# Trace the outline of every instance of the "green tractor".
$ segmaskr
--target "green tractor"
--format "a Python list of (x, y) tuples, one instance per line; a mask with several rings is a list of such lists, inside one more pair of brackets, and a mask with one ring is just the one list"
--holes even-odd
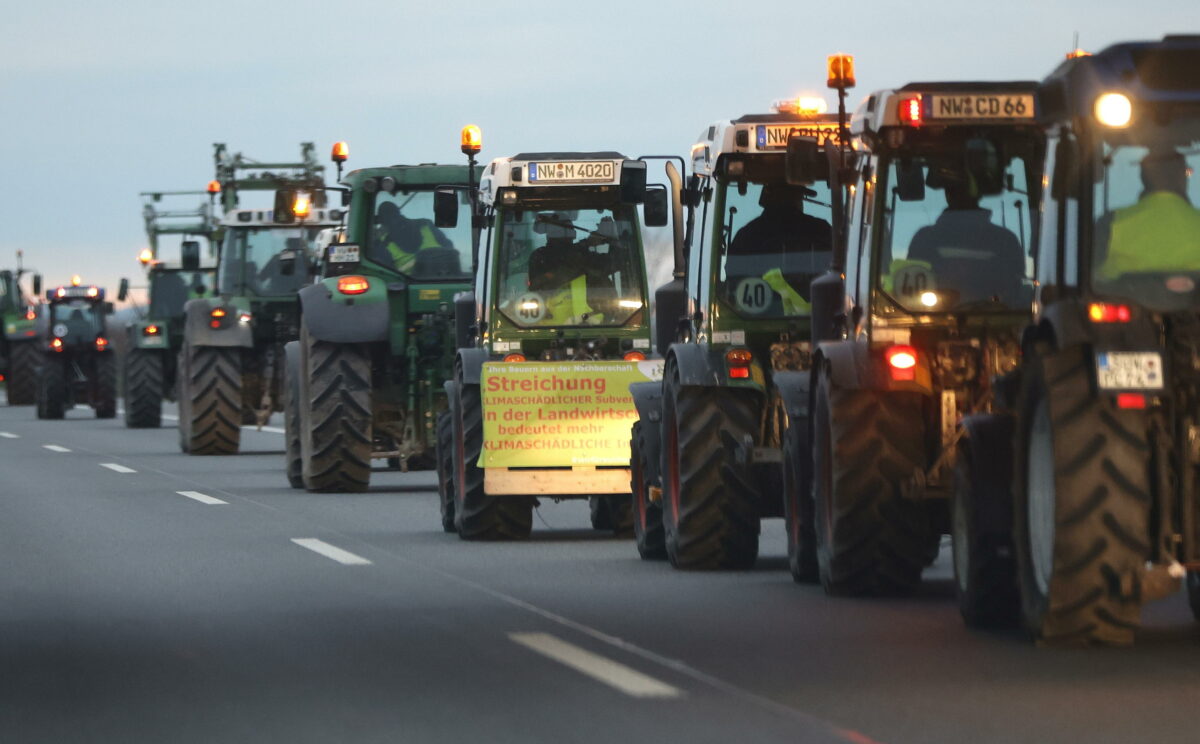
[[(295, 163), (257, 163), (239, 154), (229, 155), (224, 145), (215, 145), (216, 168), (224, 214), (220, 222), (216, 291), (213, 296), (188, 300), (184, 307), (183, 343), (178, 357), (176, 378), (179, 404), (179, 441), (182, 452), (199, 455), (233, 454), (238, 451), (242, 424), (264, 424), (272, 413), (283, 411), (284, 344), (299, 337), (299, 290), (310, 283), (315, 270), (320, 233), (337, 227), (343, 217), (340, 209), (324, 208), (323, 166), (316, 163), (311, 143), (302, 144), (302, 160)], [(275, 208), (238, 208), (241, 191), (274, 191)]]
[[(187, 191), (143, 193), (149, 199), (143, 208), (149, 247), (138, 256), (147, 273), (147, 305), (136, 320), (126, 325), (128, 350), (124, 362), (125, 421), (129, 428), (160, 427), (162, 400), (175, 398), (177, 358), (183, 343), (184, 304), (190, 299), (206, 296), (215, 287), (215, 268), (201, 268), (201, 240), (210, 241), (214, 231), (210, 205), (204, 204), (193, 210), (162, 210), (156, 206), (164, 196), (201, 194), (206, 192)], [(180, 262), (167, 262), (158, 259), (159, 235), (178, 234), (183, 236)], [(122, 301), (126, 299), (123, 290), (117, 297)]]
[[(494, 159), (484, 170), (477, 196), (485, 232), (474, 290), (455, 301), (457, 350), (452, 380), (446, 384), (451, 408), (439, 421), (439, 473), (443, 528), (467, 540), (521, 539), (529, 536), (536, 499), (590, 499), (593, 527), (622, 533), (629, 530), (630, 507), (627, 430), (635, 414), (629, 384), (658, 378), (662, 363), (647, 359), (651, 336), (644, 254), (637, 206), (647, 200), (646, 163), (614, 152), (544, 152)], [(437, 224), (448, 225), (457, 217), (460, 193), (446, 189), (438, 194)], [(666, 191), (655, 191), (656, 214), (666, 217)]]
[[(434, 467), (435, 416), (446, 407), (442, 382), (449, 377), (453, 356), (452, 305), (455, 294), (468, 289), (473, 275), (475, 231), (470, 220), (470, 202), (465, 196), (474, 172), (468, 167), (445, 165), (398, 165), (354, 170), (342, 179), (350, 198), (344, 237), (326, 248), (321, 279), (300, 291), (300, 342), (288, 345), (288, 402), (285, 417), (288, 483), (315, 491), (362, 491), (368, 487), (372, 459), (383, 459), (392, 467), (418, 471)], [(430, 220), (436, 188), (455, 183), (464, 189), (454, 208), (464, 219), (441, 229)], [(347, 156), (344, 142), (334, 147), (334, 160), (340, 168)]]
[[(36, 370), (39, 358), (39, 350), (37, 324), (37, 309), (23, 294), (19, 282), (25, 272), (21, 267), (16, 272), (5, 270), (0, 271), (0, 374), (5, 382), (7, 397), (9, 405), (29, 405), (36, 402)], [(34, 296), (40, 294), (40, 277), (34, 277)], [(18, 251), (18, 265), (22, 254)]]
[[(688, 211), (685, 235), (676, 239), (674, 280), (656, 290), (656, 348), (666, 363), (661, 382), (633, 385), (639, 418), (632, 431), (631, 462), (635, 539), (643, 559), (667, 559), (679, 569), (745, 569), (757, 560), (761, 519), (784, 515), (783, 485), (789, 477), (800, 488), (809, 481), (804, 461), (784, 463), (784, 451), (807, 449), (803, 440), (785, 448), (785, 431), (806, 432), (814, 279), (824, 275), (832, 264), (835, 226), (839, 224), (841, 189), (830, 185), (830, 174), (845, 140), (845, 112), (825, 114), (821, 99), (777, 102), (775, 112), (719, 121), (704, 130), (692, 150), (692, 171), (680, 200)], [(853, 84), (852, 74), (830, 79), (844, 101), (844, 88)], [(849, 58), (838, 55), (839, 68), (851, 73)], [(671, 172), (673, 190), (680, 192), (681, 177)], [(813, 567), (797, 565), (792, 570), (803, 574)], [(789, 528), (789, 542), (802, 538)]]
[(40, 322), (44, 323), (37, 378), (36, 411), (38, 419), (62, 419), (66, 411), (78, 404), (89, 404), (99, 419), (113, 418), (116, 413), (116, 391), (117, 373), (115, 353), (110, 349), (107, 334), (107, 321), (113, 310), (112, 303), (105, 300), (105, 289), (92, 285), (78, 285), (76, 277), (69, 286), (59, 286), (47, 292), (47, 304)]

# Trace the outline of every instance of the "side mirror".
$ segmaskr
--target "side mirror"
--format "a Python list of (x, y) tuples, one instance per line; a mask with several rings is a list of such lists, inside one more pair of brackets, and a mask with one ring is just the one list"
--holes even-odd
[(660, 187), (651, 187), (646, 190), (643, 208), (644, 225), (648, 227), (666, 227), (669, 223), (669, 205), (667, 189)]
[(807, 185), (819, 180), (824, 180), (828, 178), (827, 164), (816, 141), (810, 138), (793, 135), (788, 140), (784, 161), (785, 179), (788, 184), (795, 185)]
[(295, 274), (296, 264), (296, 251), (288, 249), (280, 252), (278, 255), (279, 271), (282, 276), (291, 276)]
[(295, 190), (287, 189), (280, 189), (275, 192), (274, 209), (274, 221), (283, 224), (292, 224), (295, 220), (295, 216), (292, 209), (295, 201), (296, 194)]
[(103, 303), (103, 309), (106, 314), (112, 314), (115, 309), (113, 302), (107, 301)]
[(458, 223), (459, 201), (457, 190), (452, 188), (442, 187), (435, 190), (434, 197), (434, 218), (435, 226), (439, 228), (455, 228)]
[(922, 201), (925, 197), (925, 175), (920, 164), (911, 160), (905, 161), (897, 162), (896, 173), (896, 194), (900, 201), (909, 202)]
[(351, 200), (351, 192), (348, 190), (341, 190), (341, 206), (346, 207), (350, 206)]
[(199, 241), (183, 241), (181, 245), (181, 265), (184, 270), (197, 270), (200, 265), (200, 245)]
[(118, 301), (124, 302), (127, 299), (129, 287), (129, 282), (127, 278), (120, 278), (119, 287), (117, 297)]
[(972, 138), (965, 143), (964, 162), (965, 169), (974, 181), (980, 196), (1000, 194), (1003, 189), (1003, 170), (1000, 157), (995, 146), (989, 140), (982, 138)]
[(620, 178), (620, 197), (622, 202), (632, 204), (643, 203), (647, 195), (647, 164), (643, 161), (635, 161), (627, 160), (622, 163)]
[(42, 276), (39, 274), (34, 274), (32, 280), (32, 294), (36, 296), (40, 295), (42, 291)]

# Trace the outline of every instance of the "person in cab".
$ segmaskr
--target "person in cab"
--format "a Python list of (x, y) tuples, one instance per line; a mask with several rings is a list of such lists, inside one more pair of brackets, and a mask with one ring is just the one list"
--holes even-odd
[(929, 266), (938, 286), (956, 291), (963, 302), (995, 300), (1013, 306), (1019, 305), (1026, 270), (1024, 253), (1019, 240), (1013, 232), (992, 222), (990, 210), (980, 207), (979, 198), (970, 175), (961, 171), (941, 169), (932, 172), (931, 187), (943, 186), (946, 206), (935, 222), (918, 230), (909, 244), (906, 261), (923, 262)]
[(1200, 212), (1188, 200), (1188, 170), (1185, 158), (1172, 147), (1150, 149), (1141, 162), (1140, 169), (1143, 191), (1137, 203), (1118, 210), (1108, 218), (1101, 218), (1098, 224), (1098, 245), (1108, 244), (1107, 253), (1099, 269), (1101, 279), (1114, 279), (1123, 274), (1133, 272), (1200, 271)]
[(593, 295), (613, 287), (612, 277), (614, 252), (603, 254), (593, 251), (593, 247), (609, 241), (604, 235), (595, 234), (576, 241), (577, 229), (568, 215), (559, 212), (539, 215), (534, 225), (534, 231), (546, 235), (546, 244), (533, 250), (529, 258), (529, 289), (544, 294), (547, 309), (546, 324), (555, 325), (582, 324), (601, 319), (589, 302), (589, 293)]
[(402, 273), (416, 277), (456, 276), (461, 273), (458, 253), (447, 236), (428, 219), (414, 219), (406, 217), (394, 202), (386, 201), (379, 204), (376, 214), (376, 229), (373, 237), (371, 255), (372, 259), (386, 266), (392, 266)]
[[(806, 299), (814, 272), (809, 262), (804, 260), (805, 254), (830, 251), (832, 244), (832, 227), (826, 220), (804, 213), (805, 199), (816, 196), (816, 192), (804, 186), (784, 183), (768, 183), (763, 186), (758, 200), (763, 211), (738, 230), (729, 245), (725, 265), (727, 280), (731, 286), (746, 276), (760, 276), (782, 299), (784, 313), (807, 313), (811, 307)], [(764, 256), (770, 265), (763, 265)]]

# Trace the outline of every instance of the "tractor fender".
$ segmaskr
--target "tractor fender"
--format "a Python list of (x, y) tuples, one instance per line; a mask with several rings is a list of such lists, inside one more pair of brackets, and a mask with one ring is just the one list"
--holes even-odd
[(774, 374), (773, 379), (775, 386), (784, 402), (789, 419), (794, 420), (806, 420), (809, 414), (811, 377), (811, 371), (781, 371)]
[(1050, 341), (1060, 349), (1081, 344), (1090, 340), (1090, 330), (1084, 322), (1085, 310), (1077, 300), (1061, 300), (1047, 306), (1037, 324), (1026, 328), (1023, 341), (1045, 340)]
[[(228, 297), (190, 299), (185, 306), (185, 338), (192, 347), (253, 347), (253, 336), (251, 324), (240, 322), (240, 313), (249, 311), (237, 307)], [(218, 308), (224, 309), (227, 313), (222, 328), (211, 328), (211, 311)]]
[(299, 293), (303, 321), (310, 335), (317, 340), (339, 343), (358, 343), (386, 341), (389, 329), (389, 309), (385, 287), (373, 281), (371, 288), (362, 295), (347, 297), (339, 295), (336, 300), (330, 282), (336, 282), (334, 277), (304, 288)]
[(472, 348), (468, 349), (459, 349), (457, 353), (456, 366), (460, 371), (461, 379), (463, 384), (481, 384), (483, 364), (491, 359), (491, 354), (485, 349)]
[[(830, 375), (839, 387), (850, 389), (872, 388), (869, 383), (871, 376), (871, 363), (866, 345), (852, 340), (822, 341), (818, 347), (817, 353), (820, 361), (814, 360), (814, 366)], [(816, 367), (819, 362), (822, 366)]]
[(301, 355), (300, 345), (300, 341), (289, 341), (284, 346), (286, 379), (299, 379)]
[(652, 382), (637, 382), (629, 384), (629, 389), (640, 420), (647, 422), (657, 423), (661, 421), (662, 405), (662, 384), (658, 381)]
[(1012, 498), (1013, 442), (1015, 427), (1015, 417), (1008, 414), (974, 414), (963, 418), (961, 425), (965, 430), (966, 452), (971, 459), (970, 464), (976, 484), (986, 484), (985, 488), (976, 489), (975, 496), (979, 517), (979, 523), (987, 533), (1008, 538), (1012, 533), (1013, 502)]
[(701, 386), (710, 387), (723, 385), (724, 361), (713, 360), (714, 354), (708, 344), (698, 343), (673, 344), (668, 351), (666, 366), (670, 367), (672, 359), (680, 379), (679, 383), (684, 386)]
[[(169, 346), (169, 321), (153, 321), (142, 319), (127, 324), (126, 329), (129, 348), (141, 350), (156, 350), (167, 351)], [(159, 330), (157, 334), (148, 337), (144, 332), (147, 327), (152, 325), (157, 326)]]

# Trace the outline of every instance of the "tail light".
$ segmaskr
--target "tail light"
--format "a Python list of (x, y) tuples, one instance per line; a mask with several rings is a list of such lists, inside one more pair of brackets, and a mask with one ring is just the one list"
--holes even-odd
[(155, 336), (160, 334), (160, 328), (156, 325), (149, 325), (144, 328), (142, 332), (144, 336)]
[(224, 317), (227, 315), (227, 311), (222, 308), (214, 308), (210, 313), (210, 317), (219, 319)]
[(525, 362), (526, 358), (524, 354), (518, 353), (510, 353), (503, 358), (503, 362)]
[(1102, 303), (1089, 303), (1088, 308), (1088, 318), (1095, 323), (1127, 323), (1131, 321), (1131, 311), (1130, 306), (1124, 304)]
[(899, 101), (897, 115), (901, 124), (917, 127), (923, 123), (922, 99), (920, 95), (903, 98)]
[(103, 351), (107, 348), (108, 344), (107, 339), (101, 336), (98, 336), (95, 341), (95, 346), (98, 351)]
[(624, 360), (629, 361), (643, 361), (647, 358), (644, 353), (639, 351), (627, 351), (623, 356)]
[(1148, 406), (1145, 394), (1139, 393), (1119, 393), (1117, 396), (1117, 404), (1120, 409), (1144, 409)]
[(751, 376), (749, 367), (752, 360), (752, 353), (746, 349), (732, 349), (726, 352), (725, 357), (728, 367), (728, 376), (732, 379), (747, 379)]
[(914, 347), (907, 345), (896, 345), (886, 349), (885, 356), (891, 378), (896, 381), (911, 381), (915, 379), (915, 375), (918, 356), (918, 352)]
[(370, 285), (367, 278), (359, 275), (347, 275), (338, 278), (337, 285), (338, 291), (344, 294), (355, 295), (364, 293), (368, 290)]
[(51, 340), (50, 345), (51, 349), (56, 352), (60, 352), (64, 350), (64, 345), (62, 339), (56, 337)]

